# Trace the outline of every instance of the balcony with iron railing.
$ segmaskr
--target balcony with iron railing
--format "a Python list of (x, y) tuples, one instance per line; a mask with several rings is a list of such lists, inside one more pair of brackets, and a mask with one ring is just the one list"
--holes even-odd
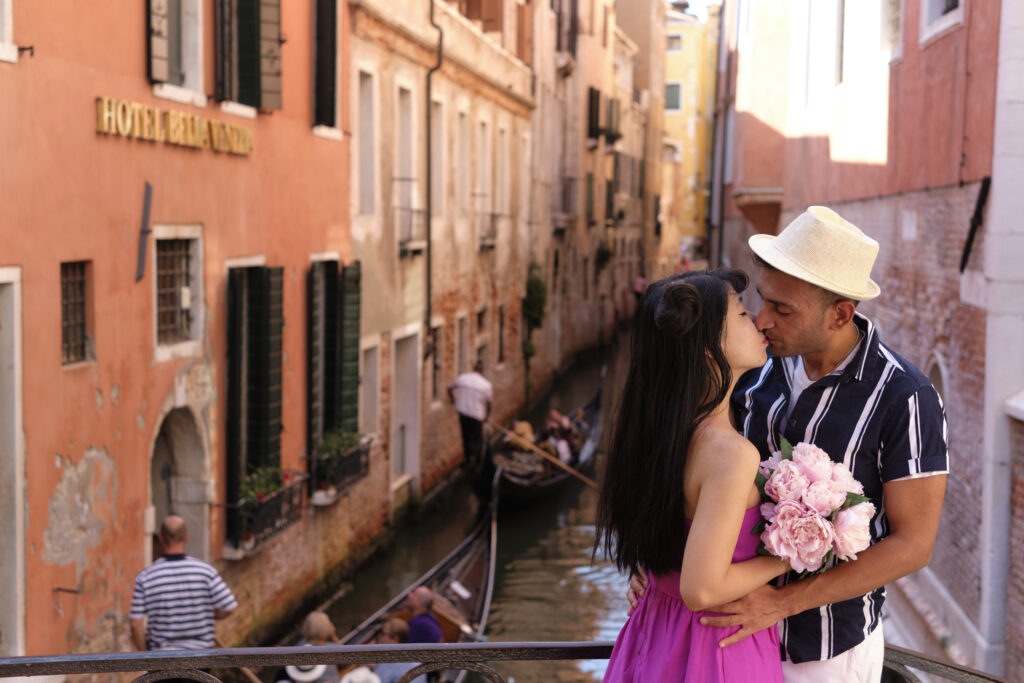
[[(189, 679), (206, 683), (220, 683), (220, 678), (203, 670), (239, 669), (251, 680), (259, 680), (252, 670), (264, 667), (279, 668), (289, 665), (307, 666), (332, 663), (342, 669), (351, 665), (363, 665), (384, 662), (415, 662), (420, 664), (400, 677), (399, 683), (409, 683), (413, 678), (433, 671), (452, 670), (473, 671), (489, 682), (502, 683), (506, 680), (493, 666), (494, 662), (513, 661), (602, 660), (609, 658), (613, 646), (612, 642), (507, 642), (422, 645), (301, 646), (256, 648), (231, 648), (197, 651), (175, 651), (64, 655), (0, 658), (0, 678), (34, 676), (69, 676), (145, 672), (134, 679), (133, 683), (146, 683), (169, 679)], [(921, 683), (917, 671), (932, 677), (966, 683), (1005, 683), (1003, 678), (965, 667), (949, 664), (903, 648), (886, 645), (883, 680), (895, 683)]]
[(578, 178), (564, 177), (554, 183), (552, 190), (552, 217), (554, 229), (560, 231), (565, 229), (579, 213), (579, 182)]
[(479, 247), (481, 251), (494, 249), (496, 247), (498, 232), (499, 221), (503, 215), (491, 212), (482, 211), (478, 213), (478, 225)]
[(400, 252), (404, 256), (422, 252), (426, 246), (426, 210), (402, 206), (395, 206), (394, 211), (395, 230), (397, 235)]

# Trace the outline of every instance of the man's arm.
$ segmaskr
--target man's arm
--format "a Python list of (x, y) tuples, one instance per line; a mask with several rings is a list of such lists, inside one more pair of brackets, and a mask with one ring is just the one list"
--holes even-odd
[(135, 648), (140, 651), (147, 651), (145, 636), (145, 626), (144, 619), (130, 619), (131, 635), (132, 642)]
[(713, 626), (742, 626), (736, 633), (720, 642), (721, 647), (740, 641), (752, 633), (772, 625), (782, 619), (813, 608), (861, 596), (927, 565), (930, 560), (940, 520), (946, 482), (946, 474), (894, 481), (883, 485), (883, 494), (890, 531), (888, 536), (859, 554), (856, 561), (843, 562), (826, 572), (779, 588), (765, 586), (740, 599), (711, 610), (726, 613), (724, 617), (703, 617), (701, 623)]
[(234, 611), (235, 607), (232, 607), (227, 609), (215, 608), (213, 610), (214, 614), (214, 618), (217, 620), (223, 619), (227, 617)]

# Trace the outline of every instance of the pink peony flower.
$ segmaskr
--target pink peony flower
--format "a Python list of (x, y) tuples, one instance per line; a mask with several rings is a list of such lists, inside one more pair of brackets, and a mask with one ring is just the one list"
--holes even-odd
[(792, 459), (800, 468), (810, 483), (830, 479), (832, 475), (832, 462), (826, 452), (810, 443), (800, 442), (793, 448)]
[(798, 465), (789, 460), (782, 460), (766, 483), (764, 493), (777, 502), (786, 501), (799, 501), (808, 484), (808, 480)]
[(776, 451), (772, 453), (771, 457), (763, 461), (759, 465), (759, 472), (766, 478), (770, 477), (772, 473), (778, 466), (781, 461), (781, 452)]
[(836, 556), (842, 560), (857, 560), (857, 553), (866, 549), (870, 544), (870, 523), (875, 514), (875, 506), (869, 502), (864, 502), (840, 511), (836, 516), (835, 525), (835, 546)]
[(832, 480), (846, 491), (859, 494), (863, 494), (863, 487), (861, 483), (855, 479), (846, 465), (842, 463), (832, 463)]
[(769, 552), (788, 561), (793, 569), (798, 572), (813, 571), (820, 569), (828, 552), (833, 546), (835, 535), (832, 524), (812, 510), (808, 510), (798, 503), (790, 501), (783, 501), (776, 506), (776, 521), (768, 526), (760, 537)]
[(765, 502), (761, 504), (759, 510), (762, 518), (766, 520), (769, 523), (774, 523), (776, 520), (776, 504), (774, 503)]
[(829, 517), (833, 511), (842, 505), (845, 501), (847, 496), (846, 491), (830, 479), (826, 479), (812, 482), (803, 493), (802, 502), (808, 507), (824, 517)]

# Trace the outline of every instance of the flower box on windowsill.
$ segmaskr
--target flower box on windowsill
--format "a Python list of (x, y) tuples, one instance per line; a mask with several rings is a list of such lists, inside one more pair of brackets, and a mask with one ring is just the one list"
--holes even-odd
[(256, 499), (243, 499), (233, 506), (234, 514), (238, 515), (238, 530), (235, 545), (225, 547), (224, 554), (225, 559), (241, 559), (254, 553), (273, 535), (302, 517), (303, 504), (309, 475), (294, 471), (283, 472), (284, 484), (278, 490), (265, 494), (260, 493)]
[(363, 435), (355, 446), (345, 451), (317, 454), (314, 460), (312, 469), (313, 491), (310, 503), (315, 506), (331, 506), (338, 500), (340, 492), (368, 474), (370, 448), (372, 437)]

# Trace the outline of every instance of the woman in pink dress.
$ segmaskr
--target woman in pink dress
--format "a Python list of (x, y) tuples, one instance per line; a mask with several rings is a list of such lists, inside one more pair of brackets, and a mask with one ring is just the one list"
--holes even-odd
[(790, 569), (781, 559), (756, 555), (758, 537), (750, 532), (759, 521), (759, 495), (754, 483), (759, 461), (758, 450), (737, 431), (727, 402), (738, 376), (765, 363), (767, 342), (739, 300), (748, 280), (740, 270), (686, 272), (654, 283), (645, 292), (634, 320), (630, 368), (622, 395), (598, 504), (597, 541), (621, 570), (649, 572), (650, 586), (618, 636), (604, 681), (773, 682), (782, 682), (778, 633), (774, 626), (724, 649), (717, 643), (735, 630), (701, 625), (702, 613), (744, 595)]

